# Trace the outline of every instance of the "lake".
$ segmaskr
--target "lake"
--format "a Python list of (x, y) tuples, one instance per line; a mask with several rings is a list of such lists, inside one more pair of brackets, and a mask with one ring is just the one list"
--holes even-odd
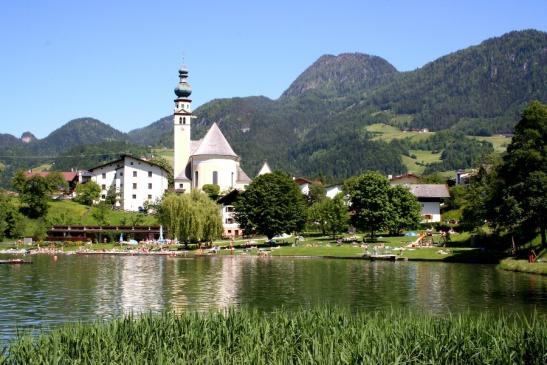
[(51, 256), (31, 256), (32, 265), (0, 265), (0, 343), (14, 337), (17, 328), (53, 327), (68, 322), (111, 318), (130, 312), (173, 310), (204, 310), (243, 306), (270, 311), (282, 305), (289, 308), (301, 306), (307, 307), (325, 303), (358, 309), (373, 310), (389, 308), (411, 308), (441, 315), (446, 312), (476, 311), (534, 313), (547, 313), (547, 277), (496, 270), (496, 266), (429, 262), (372, 262), (361, 260), (292, 258), (220, 257), (179, 258), (148, 256), (60, 256), (56, 260)]

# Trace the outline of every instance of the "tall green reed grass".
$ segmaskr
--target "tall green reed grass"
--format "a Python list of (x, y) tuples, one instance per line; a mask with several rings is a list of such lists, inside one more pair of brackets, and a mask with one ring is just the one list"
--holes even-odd
[(547, 322), (545, 316), (522, 317), (515, 315), (464, 314), (437, 316), (406, 311), (362, 312), (355, 313), (343, 308), (318, 307), (320, 308), (292, 310), (280, 309), (272, 313), (243, 309), (204, 313), (189, 312), (178, 315), (173, 313), (133, 315), (110, 321), (87, 324), (72, 324), (35, 336), (23, 335), (11, 342), (0, 362), (7, 364), (360, 364), (393, 364), (416, 363), (443, 364), (547, 364)]

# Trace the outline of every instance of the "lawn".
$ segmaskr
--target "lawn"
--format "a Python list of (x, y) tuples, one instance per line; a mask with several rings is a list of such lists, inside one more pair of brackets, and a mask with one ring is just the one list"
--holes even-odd
[(498, 268), (505, 270), (512, 271), (531, 273), (536, 274), (547, 275), (547, 262), (538, 262), (530, 263), (526, 260), (519, 260), (508, 258), (509, 259), (502, 260), (498, 266)]
[[(92, 214), (98, 209), (95, 207), (90, 207), (71, 201), (51, 201), (47, 219), (51, 223), (62, 225), (66, 224), (81, 225), (100, 225)], [(107, 210), (106, 219), (108, 225), (154, 225), (158, 224), (157, 220), (154, 216), (141, 214), (134, 212), (129, 212), (118, 210)]]
[(490, 136), (486, 137), (480, 136), (468, 136), (471, 138), (492, 143), (495, 152), (500, 153), (502, 153), (506, 151), (507, 147), (510, 143), (512, 138), (501, 135), (496, 135), (494, 136)]
[(167, 160), (172, 166), (173, 164), (174, 150), (172, 149), (160, 148), (162, 149), (152, 149), (152, 151), (154, 155), (158, 155), (163, 158)]
[(429, 164), (439, 162), (441, 162), (441, 153), (443, 152), (433, 153), (432, 151), (426, 150), (409, 150), (410, 154), (416, 156), (416, 161), (417, 161), (423, 164)]
[(367, 131), (374, 134), (374, 140), (380, 140), (384, 141), (389, 142), (394, 139), (404, 139), (408, 138), (413, 142), (421, 141), (433, 135), (435, 132), (425, 132), (427, 133), (417, 132), (403, 131), (398, 128), (388, 125), (381, 123), (375, 123), (377, 124), (372, 124), (365, 127)]

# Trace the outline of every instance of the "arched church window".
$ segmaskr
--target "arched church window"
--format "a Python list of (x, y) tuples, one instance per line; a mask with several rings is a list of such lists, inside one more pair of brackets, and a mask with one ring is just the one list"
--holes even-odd
[(218, 173), (217, 171), (213, 171), (212, 177), (213, 183), (213, 184), (218, 185)]
[(183, 124), (185, 124), (186, 120), (185, 116), (184, 118), (183, 116)]
[(179, 124), (182, 124), (182, 117), (179, 117)]

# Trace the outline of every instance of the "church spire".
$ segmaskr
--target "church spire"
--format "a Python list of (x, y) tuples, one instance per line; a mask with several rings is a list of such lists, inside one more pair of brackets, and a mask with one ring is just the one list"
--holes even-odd
[(183, 64), (179, 70), (179, 82), (177, 86), (175, 87), (174, 91), (178, 98), (187, 98), (191, 95), (192, 91), (190, 84), (187, 82), (188, 76), (188, 68)]

